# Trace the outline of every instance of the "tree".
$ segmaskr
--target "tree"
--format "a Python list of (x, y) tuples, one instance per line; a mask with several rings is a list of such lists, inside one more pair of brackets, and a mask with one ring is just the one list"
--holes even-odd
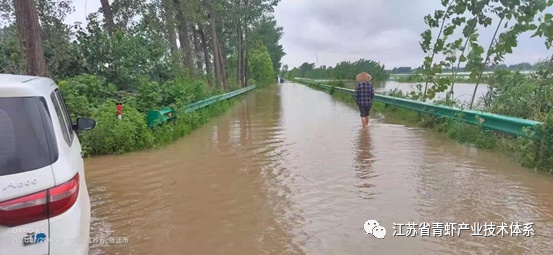
[[(552, 26), (544, 20), (551, 20), (552, 14), (546, 14), (538, 19), (539, 24), (535, 24), (535, 17), (540, 15), (548, 7), (553, 5), (553, 1), (545, 0), (510, 0), (498, 1), (442, 0), (442, 4), (447, 10), (436, 10), (433, 16), (428, 14), (424, 19), (430, 28), (421, 34), (422, 38), (421, 47), (424, 52), (432, 54), (424, 59), (422, 70), (426, 77), (426, 83), (424, 91), (412, 95), (424, 100), (435, 97), (436, 93), (445, 91), (449, 86), (452, 90), (456, 77), (455, 71), (450, 77), (434, 77), (434, 74), (442, 72), (444, 68), (451, 68), (457, 71), (460, 67), (461, 62), (466, 62), (465, 69), (470, 72), (470, 78), (476, 80), (476, 84), (469, 108), (472, 108), (476, 92), (485, 70), (497, 67), (504, 59), (505, 55), (510, 54), (517, 45), (517, 37), (524, 32), (534, 31), (534, 36), (546, 36), (546, 47), (550, 48), (553, 34), (545, 31)], [(480, 26), (486, 27), (491, 25), (494, 18), (498, 21), (493, 35), (486, 50), (478, 44), (478, 30)], [(448, 40), (457, 28), (462, 28), (463, 38)], [(433, 47), (430, 44), (432, 40), (432, 28), (441, 27)], [(433, 63), (434, 56), (441, 55), (445, 57), (444, 61)], [(426, 87), (431, 81), (435, 85), (431, 88)], [(466, 19), (467, 14), (474, 18)], [(499, 33), (500, 28), (504, 28), (503, 32)]]
[(48, 75), (43, 49), (40, 26), (36, 6), (34, 0), (14, 0), (14, 6), (16, 21), (20, 44), (22, 50), (26, 58), (26, 74), (36, 76), (42, 76), (47, 77)]
[[(272, 7), (279, 1), (259, 0), (157, 0), (152, 1), (132, 0), (122, 0), (100, 1), (102, 7), (88, 16), (86, 25), (76, 24), (66, 25), (64, 19), (73, 9), (72, 0), (35, 0), (42, 42), (46, 67), (50, 76), (55, 79), (65, 79), (85, 73), (101, 77), (121, 91), (136, 91), (145, 80), (162, 84), (175, 79), (205, 81), (211, 88), (228, 89), (238, 85), (248, 85), (248, 76), (254, 75), (250, 63), (255, 51), (252, 47), (260, 42), (267, 48), (273, 68), (272, 73), (279, 73), (280, 61), (284, 53), (279, 41), (283, 33), (272, 17)], [(24, 41), (18, 38), (14, 0), (0, 0), (0, 15), (3, 19), (0, 31), (0, 71), (11, 73), (25, 73), (26, 61), (20, 60), (23, 55), (22, 47), (17, 45)]]
[(106, 25), (107, 29), (110, 34), (113, 34), (115, 31), (115, 26), (114, 19), (111, 7), (109, 3), (109, 0), (100, 0), (102, 8), (102, 12), (103, 12)]
[(266, 46), (258, 42), (254, 47), (250, 49), (250, 56), (249, 69), (252, 77), (258, 84), (263, 85), (269, 84), (275, 82), (276, 78), (270, 54)]
[[(355, 79), (356, 75), (362, 72), (366, 72), (370, 73), (374, 80), (378, 81), (387, 80), (389, 75), (384, 69), (386, 68), (376, 61), (361, 59), (355, 62), (343, 61), (339, 63), (334, 67), (329, 67), (323, 66), (316, 68), (314, 63), (303, 63), (300, 67), (296, 68), (289, 72), (289, 76), (294, 77), (303, 77), (315, 79)], [(295, 75), (291, 76), (293, 72)]]
[(279, 42), (283, 35), (283, 28), (278, 26), (275, 19), (272, 17), (263, 17), (260, 21), (255, 27), (252, 32), (252, 40), (256, 41), (261, 40), (263, 44), (267, 45), (267, 49), (271, 58), (275, 73), (279, 73), (281, 66), (280, 62), (282, 58), (285, 54), (283, 47)]

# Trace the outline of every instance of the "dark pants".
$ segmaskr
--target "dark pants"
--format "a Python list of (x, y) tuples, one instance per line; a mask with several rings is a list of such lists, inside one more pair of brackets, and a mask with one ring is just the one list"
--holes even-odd
[(369, 114), (372, 104), (367, 105), (369, 106), (359, 106), (360, 114), (361, 117), (368, 117), (369, 115)]

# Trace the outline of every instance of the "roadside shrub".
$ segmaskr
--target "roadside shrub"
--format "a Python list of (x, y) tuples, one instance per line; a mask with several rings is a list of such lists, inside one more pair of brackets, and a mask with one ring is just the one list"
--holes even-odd
[(540, 121), (544, 121), (553, 107), (553, 72), (553, 59), (548, 59), (539, 63), (535, 72), (525, 75), (519, 72), (501, 71), (496, 71), (491, 78), (489, 86), (490, 90), (485, 98), (486, 106), (485, 110), (493, 113), (522, 118)]
[(276, 75), (274, 71), (272, 60), (267, 48), (263, 43), (257, 43), (250, 49), (250, 53), (248, 69), (252, 79), (260, 83), (256, 85), (263, 86), (269, 84), (276, 83)]
[[(207, 85), (203, 82), (198, 80), (194, 80), (189, 82), (186, 88), (187, 88), (187, 93), (192, 96), (190, 96), (188, 101), (185, 103), (188, 104), (193, 103), (201, 100), (216, 94), (214, 94), (210, 95), (210, 94), (207, 90)], [(226, 92), (220, 91), (219, 90), (217, 94), (225, 93)]]
[(172, 107), (174, 109), (181, 109), (187, 104), (193, 101), (194, 96), (189, 90), (189, 81), (182, 78), (176, 78), (178, 79), (171, 80), (164, 83), (161, 94), (161, 105), (166, 106)]
[(330, 86), (341, 87), (345, 87), (345, 83), (341, 80), (335, 80), (337, 81), (332, 81), (328, 83)]
[(89, 117), (93, 115), (98, 107), (109, 98), (112, 98), (116, 92), (116, 87), (112, 84), (106, 83), (104, 79), (98, 76), (87, 74), (83, 74), (64, 80), (57, 82), (64, 97), (67, 107), (71, 114), (74, 121), (78, 117)]
[(249, 79), (248, 81), (248, 85), (257, 85), (258, 84), (256, 80), (254, 79)]
[(144, 113), (150, 109), (156, 109), (161, 107), (162, 98), (160, 85), (156, 82), (153, 82), (145, 78), (141, 78), (138, 87), (134, 104), (137, 110)]
[(518, 138), (512, 149), (517, 153), (517, 159), (522, 162), (526, 166), (545, 170), (550, 173), (553, 173), (553, 113), (549, 113), (542, 125), (539, 125), (526, 131), (528, 138)]
[(128, 152), (145, 148), (152, 147), (154, 140), (154, 136), (146, 124), (145, 120), (145, 116), (133, 108), (127, 106), (121, 120), (117, 120), (117, 112), (115, 103), (108, 101), (102, 105), (92, 117), (97, 121), (97, 125), (93, 130), (82, 132), (79, 136), (83, 145), (83, 149), (87, 155), (110, 154), (114, 154)]

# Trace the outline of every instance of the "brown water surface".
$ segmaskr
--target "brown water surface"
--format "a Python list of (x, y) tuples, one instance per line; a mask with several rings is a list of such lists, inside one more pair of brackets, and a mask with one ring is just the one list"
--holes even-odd
[[(329, 95), (298, 84), (286, 83), (254, 91), (230, 110), (172, 145), (156, 150), (93, 158), (86, 161), (87, 178), (93, 206), (92, 236), (102, 239), (122, 237), (129, 239), (127, 244), (93, 244), (91, 254), (403, 254), (553, 254), (553, 179), (522, 168), (502, 154), (473, 148), (455, 143), (429, 130), (407, 127), (383, 116), (373, 116), (369, 128), (363, 131), (357, 110), (333, 99)], [(533, 222), (535, 236), (501, 237), (471, 236), (472, 230), (463, 230), (458, 237), (457, 225), (453, 236), (433, 236), (439, 228), (430, 229), (430, 237), (422, 237), (418, 227), (416, 237), (394, 236), (394, 223), (406, 224), (410, 222), (432, 224), (490, 222), (496, 225)], [(362, 224), (369, 219), (377, 220), (388, 232), (383, 240), (365, 234)], [(407, 233), (405, 225), (400, 232)]]

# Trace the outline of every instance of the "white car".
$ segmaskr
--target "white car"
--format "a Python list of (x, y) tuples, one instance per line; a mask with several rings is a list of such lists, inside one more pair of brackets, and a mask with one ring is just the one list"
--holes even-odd
[(86, 183), (81, 145), (75, 132), (82, 130), (89, 130), (95, 127), (96, 121), (86, 118), (77, 118), (76, 125), (72, 123), (64, 101), (58, 87), (53, 80), (47, 78), (17, 75), (0, 74), (0, 255), (83, 255), (89, 253), (89, 241), (91, 212), (89, 195)]

